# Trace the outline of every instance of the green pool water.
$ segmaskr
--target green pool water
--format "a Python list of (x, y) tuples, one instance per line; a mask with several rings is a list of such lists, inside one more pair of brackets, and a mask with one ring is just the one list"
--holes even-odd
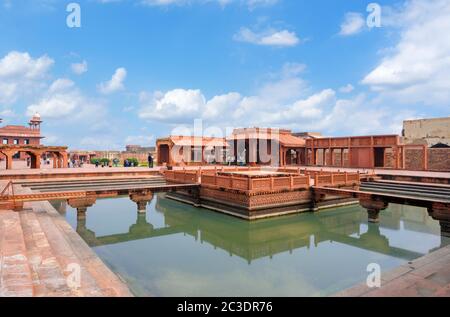
[(326, 296), (366, 280), (368, 275), (367, 266), (372, 263), (380, 264), (383, 273), (449, 243), (449, 239), (440, 236), (439, 223), (430, 218), (425, 209), (406, 206), (392, 205), (386, 210), (381, 212), (381, 224), (368, 224), (366, 211), (357, 205), (323, 211), (249, 222), (204, 209), (199, 209), (167, 199), (162, 195), (157, 195), (148, 206), (146, 214), (138, 214), (135, 204), (128, 197), (98, 200), (94, 206), (88, 209), (86, 221), (77, 221), (76, 210), (62, 204), (57, 206), (59, 210), (73, 227), (109, 267), (126, 281), (133, 292), (139, 296)]

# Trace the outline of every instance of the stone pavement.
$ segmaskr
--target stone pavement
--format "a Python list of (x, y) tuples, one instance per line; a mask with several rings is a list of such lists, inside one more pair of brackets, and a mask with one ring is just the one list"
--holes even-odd
[(338, 297), (450, 297), (450, 245), (449, 245), (413, 261), (399, 267), (389, 272), (382, 274), (381, 280), (381, 288), (371, 289), (364, 283), (338, 293), (333, 296)]
[[(107, 167), (103, 168), (99, 167), (97, 168), (92, 165), (86, 165), (81, 168), (64, 168), (60, 169), (46, 168), (33, 170), (28, 168), (22, 168), (10, 170), (5, 170), (0, 167), (0, 174), (5, 176), (12, 175), (37, 175), (45, 173), (52, 174), (80, 174), (105, 172), (120, 173), (127, 172), (131, 173), (140, 172), (154, 172), (156, 173), (160, 171), (162, 167), (149, 168), (145, 167), (131, 167), (127, 168), (121, 167)], [(347, 172), (359, 172), (364, 173), (368, 172), (383, 175), (411, 176), (411, 177), (450, 178), (450, 172), (418, 171), (401, 170), (387, 169), (375, 169), (353, 168), (325, 167), (297, 166), (287, 166), (290, 167), (299, 167), (302, 169), (307, 169), (313, 171), (330, 171), (334, 172), (338, 171)], [(215, 169), (214, 165), (200, 167), (204, 170)], [(194, 170), (199, 168), (197, 167), (186, 167), (186, 169)], [(174, 167), (174, 170), (182, 170), (182, 167)]]
[(450, 173), (448, 172), (419, 171), (402, 170), (388, 169), (376, 169), (354, 168), (350, 168), (328, 167), (321, 167), (301, 166), (302, 169), (307, 169), (313, 171), (321, 171), (319, 170), (333, 172), (339, 171), (344, 172), (355, 172), (359, 171), (361, 173), (368, 173), (366, 172), (373, 173), (379, 175), (407, 176), (408, 177), (417, 177), (440, 178), (446, 178), (450, 179)]

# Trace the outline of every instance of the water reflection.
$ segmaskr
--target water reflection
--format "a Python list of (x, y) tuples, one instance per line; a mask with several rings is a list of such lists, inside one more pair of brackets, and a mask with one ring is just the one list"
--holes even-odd
[[(366, 223), (366, 214), (357, 206), (347, 207), (332, 211), (310, 214), (283, 217), (252, 222), (245, 221), (193, 208), (158, 196), (155, 209), (164, 215), (166, 227), (156, 228), (147, 220), (147, 214), (136, 213), (136, 222), (130, 226), (128, 232), (99, 236), (92, 230), (86, 227), (86, 219), (78, 219), (76, 229), (80, 236), (92, 247), (107, 245), (182, 233), (193, 237), (202, 243), (206, 242), (217, 248), (225, 250), (231, 255), (236, 255), (246, 260), (250, 263), (257, 258), (270, 257), (280, 253), (306, 247), (316, 246), (320, 243), (332, 241), (408, 260), (416, 259), (427, 252), (417, 252), (389, 245), (389, 239), (381, 232), (383, 228), (399, 230), (403, 227), (411, 231), (426, 233), (439, 234), (439, 226), (418, 208), (409, 207), (409, 211), (404, 214), (402, 206), (391, 207), (390, 212), (383, 213), (381, 224)], [(365, 224), (366, 232), (361, 232), (362, 228), (361, 224)], [(423, 225), (428, 222), (429, 226)]]
[(112, 269), (123, 276), (138, 295), (185, 296), (276, 296), (327, 295), (361, 281), (366, 277), (366, 265), (375, 261), (387, 270), (426, 254), (435, 249), (448, 244), (449, 239), (440, 236), (439, 223), (431, 218), (424, 209), (406, 206), (392, 205), (381, 213), (380, 224), (368, 223), (366, 211), (357, 205), (316, 213), (310, 213), (249, 222), (207, 210), (194, 208), (156, 195), (145, 214), (136, 213), (135, 206), (128, 198), (100, 200), (88, 210), (86, 219), (77, 219), (76, 210), (67, 209), (66, 217), (80, 235)]

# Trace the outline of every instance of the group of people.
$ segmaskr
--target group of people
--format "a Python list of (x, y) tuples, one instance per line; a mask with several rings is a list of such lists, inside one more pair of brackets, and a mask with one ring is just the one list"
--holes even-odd
[[(95, 160), (95, 164), (93, 161), (93, 163), (97, 169), (99, 167), (105, 168), (103, 167), (119, 167), (120, 161), (118, 158), (115, 158), (111, 160)], [(84, 162), (81, 160), (75, 160), (75, 158), (73, 158), (68, 161), (68, 167), (70, 168), (83, 167)], [(124, 168), (125, 167), (138, 167), (139, 165), (135, 159), (125, 159), (123, 163)], [(154, 165), (154, 160), (151, 154), (149, 154), (147, 159), (148, 161), (148, 167), (153, 169)], [(27, 163), (30, 164), (30, 162)]]
[[(104, 167), (110, 167), (115, 166), (113, 167), (118, 167), (119, 163), (120, 162), (118, 158), (114, 158), (112, 161), (112, 166), (111, 163), (107, 164), (106, 162), (101, 163), (103, 162), (97, 161), (96, 160), (95, 165), (98, 169), (99, 166)], [(136, 165), (136, 164), (133, 160), (125, 159), (124, 162), (123, 166), (126, 167), (137, 167), (140, 165)], [(152, 155), (149, 155), (148, 158), (148, 164), (149, 168), (153, 168), (154, 166), (154, 161)]]

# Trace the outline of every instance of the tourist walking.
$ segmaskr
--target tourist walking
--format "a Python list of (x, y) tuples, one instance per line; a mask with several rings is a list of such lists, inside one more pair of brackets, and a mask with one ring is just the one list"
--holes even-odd
[(153, 168), (153, 158), (151, 154), (149, 154), (148, 159), (148, 164), (149, 168)]

